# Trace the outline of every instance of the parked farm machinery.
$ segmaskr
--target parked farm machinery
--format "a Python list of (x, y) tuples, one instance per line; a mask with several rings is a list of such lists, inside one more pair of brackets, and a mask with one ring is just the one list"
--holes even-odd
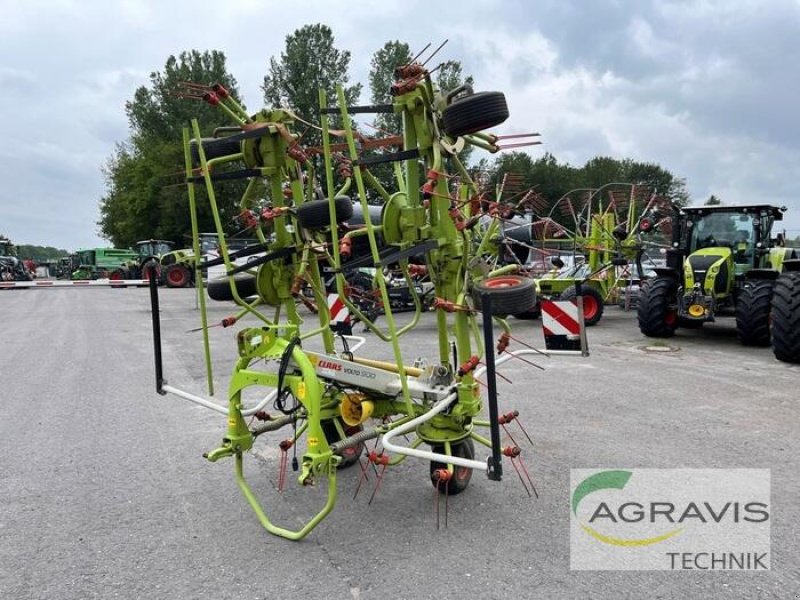
[(676, 209), (671, 218), (672, 246), (667, 253), (667, 266), (655, 270), (657, 275), (642, 291), (638, 306), (638, 318), (641, 331), (647, 336), (664, 338), (673, 336), (679, 327), (698, 328), (720, 316), (735, 316), (738, 336), (745, 345), (772, 346), (776, 357), (785, 362), (800, 363), (800, 255), (796, 250), (785, 247), (782, 234), (772, 235), (773, 223), (782, 220), (786, 208), (763, 204), (733, 206), (705, 206)]
[[(466, 143), (497, 152), (501, 138), (483, 131), (506, 120), (509, 114), (502, 92), (473, 93), (467, 86), (446, 93), (438, 91), (425, 67), (416, 63), (398, 67), (391, 105), (347, 107), (341, 86), (334, 107), (320, 90), (322, 148), (303, 147), (296, 126), (315, 127), (287, 109), (273, 108), (250, 115), (220, 85), (186, 84), (185, 94), (224, 108), (236, 124), (217, 138), (204, 138), (196, 120), (184, 132), (185, 163), (195, 256), (200, 257), (195, 186), (204, 186), (219, 239), (220, 259), (195, 263), (196, 276), (219, 263), (225, 266), (224, 290), (214, 281), (214, 295), (235, 301), (240, 311), (216, 324), (207, 322), (204, 293), (198, 292), (210, 394), (213, 390), (209, 351), (208, 327), (243, 325), (236, 335), (238, 357), (230, 379), (227, 407), (171, 385), (163, 378), (157, 286), (151, 282), (158, 393), (179, 396), (227, 415), (227, 431), (220, 446), (204, 455), (212, 462), (233, 458), (238, 485), (263, 526), (271, 533), (290, 539), (304, 538), (333, 508), (337, 493), (337, 469), (357, 463), (368, 473), (360, 458), (368, 441), (379, 441), (381, 450), (374, 449), (365, 456), (380, 476), (410, 456), (429, 462), (429, 477), (438, 494), (453, 495), (465, 490), (475, 470), (500, 481), (506, 456), (530, 495), (533, 485), (516, 444), (501, 446), (500, 427), (515, 419), (514, 413), (498, 414), (495, 377), (498, 365), (540, 352), (528, 346), (512, 352), (507, 346), (515, 339), (504, 316), (529, 310), (536, 300), (533, 281), (517, 273), (517, 265), (496, 266), (498, 219), (479, 232), (473, 207), (479, 191), (456, 154)], [(275, 525), (244, 476), (244, 458), (260, 436), (286, 427), (291, 433), (280, 445), (283, 458), (278, 488), (284, 487), (288, 452), (299, 450), (296, 481), (300, 486), (327, 485), (325, 505), (297, 530)], [(259, 243), (231, 253), (216, 202), (215, 182), (237, 176), (265, 183), (269, 204), (253, 207), (246, 191), (241, 208), (252, 213)], [(333, 273), (338, 297), (392, 353), (388, 361), (358, 355), (365, 340), (333, 333), (328, 312), (320, 309), (313, 326), (300, 314), (295, 297), (309, 287), (318, 307), (326, 304), (323, 268)], [(412, 263), (423, 264), (434, 287), (438, 356), (410, 366), (400, 346), (404, 336), (419, 323), (424, 304), (413, 283)], [(391, 112), (403, 115), (403, 138), (372, 143), (353, 130), (351, 113)], [(385, 324), (382, 328), (347, 295), (347, 275), (368, 267), (383, 308)], [(391, 264), (407, 283), (415, 312), (402, 327), (396, 323), (385, 268)], [(363, 215), (369, 214), (368, 187), (385, 199), (378, 222), (349, 227), (353, 211), (352, 192)], [(396, 163), (397, 191), (389, 192), (369, 172), (371, 164)], [(314, 173), (322, 173), (326, 194), (319, 196)], [(263, 256), (237, 267), (234, 261), (261, 252)], [(475, 445), (487, 447), (488, 457), (477, 457)], [(332, 129), (329, 118), (339, 117), (342, 129)], [(481, 394), (481, 383), (487, 387), (486, 401)], [(354, 254), (357, 244), (366, 251)], [(488, 404), (488, 419), (481, 416)]]
[(10, 240), (4, 238), (0, 238), (0, 281), (31, 281), (33, 278), (33, 274), (26, 266), (23, 261), (18, 258), (15, 247)]
[[(507, 218), (498, 241), (503, 249), (500, 255), (506, 263), (516, 263), (526, 270), (535, 281), (538, 295), (541, 299), (574, 299), (578, 282), (583, 292), (583, 311), (587, 325), (594, 325), (601, 319), (605, 303), (616, 298), (632, 280), (646, 270), (644, 265), (655, 266), (653, 257), (666, 250), (666, 245), (654, 235), (647, 238), (641, 234), (653, 231), (656, 224), (661, 224), (660, 231), (667, 227), (663, 222), (669, 202), (645, 186), (626, 183), (610, 183), (598, 188), (571, 190), (549, 208), (547, 216), (538, 216), (534, 211), (546, 210), (543, 199), (530, 198), (531, 210), (526, 215)], [(539, 313), (538, 305), (531, 310), (516, 316), (520, 318), (536, 317)]]

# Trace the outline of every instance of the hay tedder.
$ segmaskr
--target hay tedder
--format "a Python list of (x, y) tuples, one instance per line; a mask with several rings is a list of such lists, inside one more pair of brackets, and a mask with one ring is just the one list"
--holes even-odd
[[(543, 299), (574, 299), (577, 289), (582, 289), (583, 309), (586, 326), (600, 322), (606, 303), (625, 293), (632, 280), (638, 279), (647, 267), (655, 266), (659, 256), (669, 246), (652, 232), (657, 224), (659, 233), (668, 227), (669, 201), (643, 185), (613, 182), (597, 188), (584, 188), (569, 191), (548, 208), (545, 201), (529, 189), (520, 201), (528, 206), (528, 216), (506, 219), (502, 229), (502, 259), (507, 263), (516, 263), (535, 280), (538, 298)], [(514, 175), (500, 187), (514, 196)], [(539, 303), (532, 310), (514, 316), (522, 318), (539, 316)]]
[[(185, 164), (196, 257), (199, 257), (195, 186), (205, 186), (219, 238), (220, 259), (194, 262), (197, 282), (210, 266), (225, 265), (225, 279), (214, 283), (215, 297), (234, 300), (240, 311), (218, 323), (208, 323), (202, 285), (197, 285), (210, 392), (213, 396), (208, 330), (212, 326), (230, 327), (247, 318), (236, 335), (237, 357), (230, 380), (227, 406), (168, 384), (162, 366), (157, 285), (151, 277), (157, 392), (176, 395), (227, 415), (227, 429), (220, 446), (205, 455), (210, 462), (233, 458), (238, 485), (263, 526), (273, 534), (291, 539), (303, 539), (333, 508), (337, 494), (337, 469), (359, 463), (364, 478), (368, 470), (361, 461), (368, 441), (377, 444), (365, 457), (379, 475), (410, 456), (428, 461), (431, 484), (443, 495), (463, 492), (475, 470), (500, 481), (507, 456), (529, 494), (534, 489), (517, 445), (502, 446), (500, 432), (518, 413), (499, 414), (494, 368), (512, 359), (533, 365), (524, 356), (540, 352), (528, 346), (514, 352), (507, 348), (514, 339), (504, 316), (528, 310), (536, 301), (533, 281), (516, 273), (515, 264), (493, 269), (497, 221), (478, 237), (474, 208), (479, 191), (456, 154), (467, 144), (498, 152), (500, 137), (483, 132), (509, 117), (502, 92), (473, 93), (467, 86), (446, 93), (436, 89), (428, 71), (416, 61), (397, 68), (391, 104), (348, 108), (341, 87), (334, 107), (320, 90), (320, 124), (310, 124), (286, 108), (265, 109), (251, 116), (219, 85), (187, 84), (183, 95), (200, 99), (227, 111), (235, 125), (218, 131), (218, 137), (204, 138), (196, 120), (184, 132)], [(284, 428), (292, 433), (283, 443), (279, 489), (283, 488), (289, 448), (301, 453), (294, 466), (300, 486), (327, 485), (327, 501), (297, 530), (274, 524), (244, 476), (244, 458), (260, 435)], [(384, 361), (357, 355), (364, 340), (334, 333), (325, 309), (303, 320), (296, 298), (310, 288), (317, 306), (327, 306), (323, 268), (333, 274), (340, 299), (380, 341), (391, 347), (392, 360)], [(413, 268), (423, 263), (435, 289), (434, 311), (438, 334), (438, 355), (409, 366), (400, 347), (403, 337), (419, 323), (423, 307), (413, 282)], [(235, 177), (250, 179), (240, 207), (260, 242), (233, 253), (228, 249), (216, 200), (215, 182)], [(386, 324), (381, 329), (346, 294), (346, 275), (363, 268), (373, 268)], [(351, 113), (397, 113), (403, 116), (403, 136), (378, 140), (364, 138), (354, 130)], [(383, 268), (394, 264), (407, 283), (416, 310), (402, 327), (395, 320)], [(361, 215), (369, 214), (367, 187), (384, 199), (378, 224), (367, 218), (358, 228), (347, 224), (354, 211), (352, 192)], [(395, 165), (396, 191), (388, 191), (369, 171), (371, 165), (384, 162)], [(299, 128), (319, 127), (321, 146), (303, 146)], [(259, 202), (250, 191), (257, 181), (267, 189), (268, 200)], [(237, 266), (234, 260), (259, 254), (255, 259)], [(477, 456), (475, 444), (486, 447), (488, 456)], [(318, 173), (327, 190), (323, 195), (317, 182)], [(330, 119), (338, 119), (340, 129), (333, 129)], [(493, 327), (502, 330), (495, 340)]]

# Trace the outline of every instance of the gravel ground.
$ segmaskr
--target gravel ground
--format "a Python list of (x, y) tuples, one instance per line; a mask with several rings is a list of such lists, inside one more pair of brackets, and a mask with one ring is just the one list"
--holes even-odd
[[(541, 497), (529, 500), (512, 470), (497, 484), (476, 473), (467, 492), (449, 499), (448, 528), (436, 531), (433, 493), (426, 464), (410, 459), (389, 471), (373, 504), (367, 504), (372, 482), (353, 500), (359, 468), (341, 472), (338, 504), (329, 517), (302, 542), (290, 542), (265, 533), (237, 488), (230, 460), (210, 465), (200, 454), (217, 446), (225, 429), (225, 417), (175, 397), (155, 394), (147, 289), (66, 289), (0, 291), (0, 308), (6, 318), (2, 336), (2, 466), (0, 478), (0, 598), (84, 599), (97, 598), (304, 598), (716, 598), (800, 598), (799, 466), (800, 368), (776, 362), (769, 349), (740, 347), (729, 322), (683, 333), (668, 342), (673, 352), (647, 352), (634, 315), (611, 305), (599, 325), (589, 330), (590, 358), (542, 358), (543, 372), (516, 361), (501, 370), (514, 384), (500, 383), (501, 410), (517, 409), (535, 445), (525, 456)], [(582, 467), (744, 467), (772, 469), (772, 569), (767, 572), (578, 572), (569, 569), (569, 472)], [(205, 395), (205, 375), (199, 334), (185, 332), (199, 321), (193, 290), (164, 290), (161, 295), (166, 377), (172, 385)], [(279, 455), (276, 436), (259, 438), (254, 457), (246, 461), (247, 476), (276, 522), (294, 528), (323, 504), (325, 490), (290, 487), (280, 496), (275, 488)], [(216, 328), (212, 336), (218, 400), (223, 403), (227, 375), (235, 355), (232, 331)], [(419, 326), (401, 339), (407, 361), (436, 354), (435, 319), (425, 314)], [(515, 335), (539, 344), (539, 321), (514, 321)], [(362, 355), (389, 359), (392, 350), (369, 335)], [(214, 304), (212, 320), (228, 314), (229, 307)]]

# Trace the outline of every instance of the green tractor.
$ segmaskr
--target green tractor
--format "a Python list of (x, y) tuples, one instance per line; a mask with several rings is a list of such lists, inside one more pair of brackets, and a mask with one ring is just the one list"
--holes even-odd
[(784, 239), (781, 233), (772, 238), (773, 223), (782, 220), (785, 208), (762, 204), (745, 206), (706, 206), (675, 209), (672, 219), (672, 247), (667, 253), (667, 267), (654, 269), (657, 275), (644, 286), (638, 303), (638, 318), (640, 329), (645, 336), (663, 338), (672, 336), (678, 327), (697, 328), (721, 315), (735, 316), (738, 335), (744, 345), (772, 346), (777, 359), (787, 362), (800, 363), (800, 253), (784, 246)]
[(176, 250), (174, 242), (163, 240), (150, 239), (137, 242), (135, 246), (136, 257), (111, 276), (115, 279), (147, 279), (148, 266), (155, 266), (160, 284), (164, 284), (172, 288), (190, 287), (194, 280), (192, 267), (194, 256), (191, 250), (182, 249)]

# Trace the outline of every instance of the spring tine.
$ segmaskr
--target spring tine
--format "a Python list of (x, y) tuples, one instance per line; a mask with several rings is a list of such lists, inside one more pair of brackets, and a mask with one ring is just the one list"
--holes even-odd
[(519, 446), (512, 435), (511, 434), (508, 430), (505, 424), (501, 425), (504, 431), (511, 441), (515, 446)]
[(410, 60), (408, 64), (412, 64), (419, 59), (420, 56), (431, 46), (431, 42), (429, 42), (419, 53)]
[(513, 354), (509, 354), (514, 358), (520, 360), (525, 363), (535, 367), (541, 370), (546, 370), (545, 368), (522, 357)]
[(382, 465), (382, 469), (378, 477), (376, 485), (370, 498), (368, 502), (370, 506), (378, 491), (384, 475), (386, 470), (386, 465)]
[(445, 490), (445, 516), (444, 520), (445, 524), (445, 529), (447, 529), (448, 525), (448, 509), (449, 489), (449, 485), (446, 485)]
[(518, 457), (518, 458), (520, 465), (525, 473), (525, 474), (529, 481), (532, 489), (537, 499), (539, 498), (538, 494), (526, 467), (521, 457), (522, 456)]
[(531, 446), (533, 446), (533, 443), (531, 438), (524, 427), (523, 426), (518, 417), (515, 419), (519, 427), (528, 440)]
[(521, 483), (526, 492), (529, 497), (531, 497), (531, 493), (528, 488), (523, 478), (519, 468), (514, 458), (511, 458), (510, 461), (512, 465), (517, 473)]
[(448, 39), (445, 39), (434, 51), (422, 64), (423, 67), (442, 49), (446, 43), (448, 43)]
[(529, 146), (536, 145), (540, 145), (543, 143), (540, 141), (533, 141), (529, 142), (524, 142), (509, 144), (497, 145), (496, 143), (495, 146), (500, 150), (504, 150), (509, 149)]
[(360, 490), (360, 488), (363, 482), (368, 479), (367, 474), (367, 470), (362, 466), (360, 456), (359, 459), (359, 464), (361, 467), (361, 471), (357, 485), (353, 496), (353, 500), (355, 500)]

